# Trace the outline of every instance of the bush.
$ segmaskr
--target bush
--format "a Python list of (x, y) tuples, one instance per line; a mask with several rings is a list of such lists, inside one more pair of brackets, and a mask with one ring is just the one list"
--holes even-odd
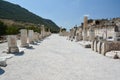
[(8, 35), (15, 35), (19, 33), (19, 31), (18, 27), (13, 26), (9, 26), (8, 28), (7, 26), (6, 33)]
[(4, 23), (0, 21), (0, 36), (5, 35), (6, 34), (6, 30), (7, 26), (5, 25), (4, 24)]

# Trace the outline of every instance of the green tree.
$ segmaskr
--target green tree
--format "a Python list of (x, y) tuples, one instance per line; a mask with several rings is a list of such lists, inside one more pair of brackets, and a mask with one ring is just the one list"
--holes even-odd
[(19, 31), (18, 27), (12, 26), (8, 26), (6, 30), (6, 34), (9, 35), (14, 35), (19, 33)]
[(7, 34), (6, 33), (6, 27), (8, 26), (4, 25), (4, 23), (0, 21), (0, 36)]
[(41, 31), (40, 27), (39, 27), (30, 26), (25, 29), (30, 30), (34, 30), (32, 31), (36, 32), (40, 33)]

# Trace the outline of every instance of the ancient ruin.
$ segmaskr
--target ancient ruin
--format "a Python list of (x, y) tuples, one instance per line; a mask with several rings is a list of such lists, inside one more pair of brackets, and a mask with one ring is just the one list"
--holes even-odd
[(17, 44), (17, 40), (16, 35), (8, 35), (8, 53), (18, 53), (19, 51)]
[(20, 30), (21, 34), (21, 47), (28, 47), (29, 45), (27, 42), (28, 38), (27, 31), (26, 29), (22, 29)]

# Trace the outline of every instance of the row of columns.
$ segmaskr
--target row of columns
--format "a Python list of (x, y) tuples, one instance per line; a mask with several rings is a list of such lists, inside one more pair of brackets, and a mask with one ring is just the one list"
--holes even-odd
[[(107, 42), (103, 41), (99, 41), (95, 40), (93, 42), (92, 40), (91, 48), (92, 50), (99, 53), (104, 55), (105, 57), (106, 52), (110, 51), (111, 50), (113, 49), (109, 49), (109, 44), (108, 46)], [(111, 46), (112, 46), (112, 45), (111, 44)]]
[[(34, 30), (28, 30), (28, 33), (26, 29), (22, 29), (20, 30), (21, 34), (21, 38), (20, 36), (21, 42), (21, 47), (29, 47), (29, 44), (34, 44), (34, 42), (37, 42), (42, 39), (52, 34), (50, 33), (52, 32), (45, 32), (44, 26), (41, 31), (41, 34), (38, 33), (33, 31)], [(17, 39), (16, 35), (8, 35), (8, 40), (7, 38), (8, 42), (8, 53), (18, 53), (19, 51), (19, 49), (17, 45)]]
[[(70, 41), (72, 39), (73, 41), (73, 38), (76, 39), (76, 41), (81, 41), (79, 40), (87, 41), (91, 41), (95, 40), (95, 35), (94, 26), (90, 26), (88, 29), (88, 17), (86, 16), (84, 16), (84, 20), (83, 29), (80, 27), (75, 30), (75, 28), (70, 29), (70, 33), (69, 37)], [(74, 37), (75, 37), (76, 38), (74, 38)]]

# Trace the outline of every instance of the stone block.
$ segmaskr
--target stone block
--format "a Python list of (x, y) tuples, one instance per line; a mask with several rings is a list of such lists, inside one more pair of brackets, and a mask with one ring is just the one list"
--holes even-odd
[(26, 29), (22, 29), (20, 30), (21, 34), (21, 47), (28, 47), (29, 45), (27, 42), (27, 36), (28, 38), (27, 34), (27, 30)]
[(102, 42), (99, 41), (97, 44), (97, 49), (98, 53), (101, 53), (101, 48)]
[(16, 35), (8, 35), (8, 53), (18, 53), (19, 51), (19, 50), (17, 46), (17, 42)]
[(98, 52), (97, 49), (97, 45), (98, 41), (95, 40), (94, 43), (94, 51), (97, 52)]

